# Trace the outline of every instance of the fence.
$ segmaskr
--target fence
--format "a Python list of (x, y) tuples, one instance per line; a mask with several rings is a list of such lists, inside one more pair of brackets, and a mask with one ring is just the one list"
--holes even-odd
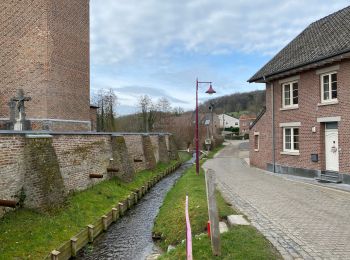
[(163, 172), (154, 177), (146, 183), (141, 187), (130, 194), (127, 199), (119, 202), (106, 214), (102, 216), (93, 223), (88, 225), (82, 230), (68, 241), (63, 244), (55, 250), (54, 250), (44, 259), (61, 260), (66, 260), (76, 256), (79, 250), (80, 250), (88, 244), (93, 242), (102, 232), (107, 231), (108, 227), (117, 220), (124, 215), (126, 211), (134, 206), (152, 187), (164, 177), (178, 169), (182, 165), (179, 162), (174, 165), (168, 168)]

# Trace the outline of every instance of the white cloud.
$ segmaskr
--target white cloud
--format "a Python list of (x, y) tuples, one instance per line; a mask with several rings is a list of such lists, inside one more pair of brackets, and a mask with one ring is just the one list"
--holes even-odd
[[(91, 0), (91, 76), (92, 91), (101, 88), (115, 88), (124, 111), (131, 111), (137, 102), (137, 97), (142, 94), (148, 94), (156, 98), (163, 96), (168, 97), (175, 106), (182, 106), (188, 109), (194, 107), (194, 82), (197, 76), (201, 79), (214, 81), (214, 87), (220, 95), (241, 91), (249, 91), (263, 86), (249, 85), (245, 82), (259, 67), (297, 35), (310, 23), (348, 5), (348, 0), (328, 1), (320, 0), (297, 1), (293, 0), (127, 0)], [(206, 96), (200, 93), (200, 99), (204, 100)]]
[(274, 53), (282, 47), (311, 22), (347, 5), (349, 1), (326, 1), (320, 0), (298, 1), (290, 0), (280, 1), (264, 0), (246, 1), (240, 0), (236, 1), (218, 0), (162, 0), (91, 0), (92, 62), (97, 63), (113, 63), (142, 61), (156, 56), (169, 55), (169, 48), (180, 45), (180, 50), (191, 52), (199, 52), (211, 54), (220, 53), (226, 53), (230, 51), (257, 52), (268, 54)]

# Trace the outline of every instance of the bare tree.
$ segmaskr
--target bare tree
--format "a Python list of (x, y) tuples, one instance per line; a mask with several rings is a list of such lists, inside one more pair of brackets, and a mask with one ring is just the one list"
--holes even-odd
[(149, 125), (150, 121), (149, 118), (149, 114), (152, 109), (153, 103), (151, 98), (147, 95), (142, 95), (144, 96), (140, 96), (139, 99), (138, 103), (141, 111), (142, 120), (143, 124), (143, 131), (148, 132), (149, 132), (150, 129)]
[(163, 97), (158, 100), (158, 106), (160, 111), (164, 113), (169, 113), (171, 110), (171, 106), (170, 101), (165, 97)]
[(181, 107), (177, 107), (173, 108), (172, 112), (175, 116), (179, 116), (185, 113), (185, 110)]
[(93, 98), (93, 103), (94, 103), (99, 107), (97, 111), (97, 131), (104, 132), (111, 132), (116, 131), (116, 121), (115, 123), (116, 113), (117, 97), (113, 90), (114, 89), (104, 90), (106, 89), (102, 89), (98, 91), (98, 93)]

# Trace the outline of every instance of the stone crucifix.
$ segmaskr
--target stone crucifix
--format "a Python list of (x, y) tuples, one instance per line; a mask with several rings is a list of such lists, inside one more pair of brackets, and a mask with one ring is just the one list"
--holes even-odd
[(16, 118), (14, 126), (14, 130), (23, 131), (21, 130), (26, 130), (28, 129), (24, 129), (26, 119), (25, 121), (25, 116), (26, 118), (25, 109), (25, 102), (30, 101), (31, 101), (31, 97), (25, 97), (23, 89), (19, 89), (17, 92), (17, 96), (12, 98), (10, 102), (10, 103), (14, 104), (15, 103), (17, 104), (15, 106), (11, 106), (15, 109), (15, 114)]

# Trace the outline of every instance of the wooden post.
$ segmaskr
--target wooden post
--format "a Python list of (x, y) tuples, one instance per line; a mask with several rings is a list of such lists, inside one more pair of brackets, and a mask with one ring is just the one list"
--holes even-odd
[(71, 253), (73, 257), (76, 257), (77, 253), (77, 240), (79, 240), (75, 237), (73, 237), (70, 239), (71, 243)]
[(130, 194), (127, 199), (127, 203), (128, 209), (131, 209), (132, 205), (132, 199)]
[(117, 221), (118, 217), (118, 209), (116, 208), (112, 208), (112, 221), (115, 222)]
[(56, 250), (53, 250), (51, 253), (51, 260), (58, 260), (58, 255), (59, 257), (60, 252)]
[(91, 225), (86, 226), (88, 227), (88, 231), (89, 243), (92, 243), (94, 239), (94, 226), (90, 224)]
[(205, 175), (206, 183), (207, 195), (208, 209), (210, 225), (211, 233), (211, 241), (213, 253), (213, 255), (218, 256), (222, 255), (221, 254), (220, 238), (219, 223), (219, 218), (216, 200), (215, 193), (215, 173), (212, 169), (208, 169)]
[(107, 231), (108, 226), (107, 223), (107, 216), (105, 215), (103, 216), (102, 216), (101, 220), (102, 218), (103, 231)]
[(124, 204), (122, 203), (118, 203), (119, 211), (120, 216), (122, 216), (124, 212), (123, 213), (123, 208)]
[(134, 204), (137, 204), (138, 200), (138, 192), (133, 192), (134, 196)]
[(141, 190), (142, 196), (144, 196), (146, 192), (146, 187), (144, 186), (142, 186)]

